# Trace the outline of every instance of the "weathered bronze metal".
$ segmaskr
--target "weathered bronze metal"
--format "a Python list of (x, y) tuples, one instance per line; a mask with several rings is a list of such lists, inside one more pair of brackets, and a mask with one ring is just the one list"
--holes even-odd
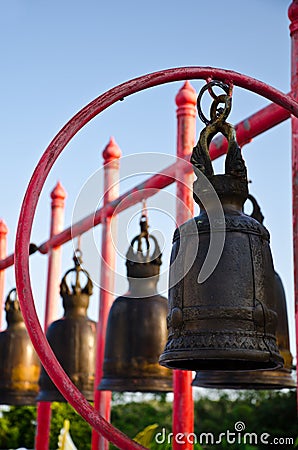
[[(275, 272), (275, 288), (274, 293), (276, 297), (276, 312), (278, 318), (276, 332), (277, 343), (281, 354), (284, 360), (284, 367), (275, 370), (257, 371), (205, 371), (197, 372), (192, 385), (198, 387), (210, 388), (241, 389), (272, 389), (295, 388), (296, 384), (291, 375), (293, 358), (290, 349), (288, 322), (285, 291), (279, 275)], [(259, 205), (253, 196), (249, 194), (248, 199), (253, 203), (253, 210), (251, 216), (263, 224), (264, 217), (262, 213)]]
[[(277, 315), (275, 311), (274, 282), (274, 271), (269, 242), (269, 234), (265, 227), (256, 220), (243, 213), (243, 205), (248, 195), (248, 186), (246, 169), (233, 126), (225, 121), (231, 108), (230, 88), (226, 85), (225, 90), (226, 94), (215, 97), (210, 112), (211, 119), (201, 133), (198, 143), (194, 148), (191, 160), (198, 178), (194, 183), (194, 198), (201, 208), (200, 215), (179, 227), (174, 234), (170, 273), (168, 326), (169, 330), (168, 342), (160, 358), (160, 364), (173, 369), (198, 370), (247, 370), (266, 369), (280, 367), (283, 361), (278, 349), (275, 336)], [(212, 139), (219, 131), (228, 141), (228, 150), (225, 162), (225, 175), (214, 175), (209, 153), (209, 145)], [(220, 259), (215, 261), (208, 277), (203, 281), (198, 280), (201, 269), (208, 255), (212, 240), (221, 234), (224, 238), (224, 245)], [(220, 207), (216, 206), (215, 198), (220, 201)], [(224, 108), (217, 107), (224, 102)], [(193, 264), (189, 263), (193, 257)]]
[[(59, 362), (72, 381), (76, 386), (88, 400), (93, 401), (93, 395), (95, 372), (96, 338), (96, 323), (87, 317), (87, 311), (89, 304), (89, 299), (92, 294), (93, 285), (88, 273), (81, 266), (81, 262), (80, 252), (77, 250), (74, 256), (75, 267), (66, 272), (62, 280), (60, 287), (60, 294), (63, 300), (64, 316), (50, 325), (46, 334), (48, 340)], [(36, 401), (53, 401), (64, 402), (65, 399), (53, 383), (44, 369), (42, 369), (39, 382), (40, 391)], [(76, 277), (75, 284), (69, 287), (67, 277), (74, 272)], [(87, 279), (85, 287), (81, 288), (80, 277), (82, 273)]]
[(0, 333), (0, 404), (15, 405), (29, 405), (34, 404), (38, 390), (38, 380), (40, 372), (40, 362), (32, 344), (26, 329), (15, 289), (12, 289), (8, 295), (5, 304), (7, 326), (6, 330)]
[[(156, 237), (148, 235), (148, 224), (145, 216), (141, 216), (141, 233), (133, 239), (126, 255), (127, 274), (129, 285), (129, 291), (123, 296), (116, 298), (111, 308), (108, 320), (104, 361), (103, 368), (103, 377), (99, 386), (99, 390), (124, 391), (133, 392), (137, 391), (144, 392), (166, 392), (172, 390), (172, 371), (159, 365), (158, 360), (167, 339), (166, 319), (167, 315), (167, 299), (157, 293), (157, 289), (162, 255)], [(151, 247), (149, 237), (154, 243), (154, 252), (150, 255)], [(146, 244), (146, 250), (143, 254), (142, 245), (144, 239)], [(133, 247), (137, 242), (137, 252)]]
[(196, 387), (224, 389), (250, 389), (259, 390), (264, 389), (268, 390), (288, 388), (295, 388), (296, 384), (291, 375), (292, 367), (292, 355), (290, 351), (288, 323), (285, 294), (281, 279), (277, 273), (275, 275), (275, 291), (277, 298), (277, 311), (278, 318), (276, 336), (279, 349), (284, 361), (284, 367), (276, 370), (244, 371), (203, 371), (197, 372), (192, 385)]

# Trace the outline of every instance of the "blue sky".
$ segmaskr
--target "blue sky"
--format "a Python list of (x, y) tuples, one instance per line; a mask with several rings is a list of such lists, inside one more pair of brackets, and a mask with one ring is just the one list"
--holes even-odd
[[(0, 102), (1, 106), (0, 137), (2, 175), (0, 179), (1, 204), (0, 215), (9, 227), (9, 252), (13, 251), (16, 226), (23, 196), (33, 170), (44, 150), (63, 125), (79, 110), (96, 97), (112, 87), (130, 79), (153, 71), (182, 66), (212, 66), (235, 70), (259, 79), (285, 92), (290, 90), (290, 42), (287, 11), (290, 1), (280, 0), (252, 0), (248, 3), (232, 0), (207, 2), (198, 0), (177, 1), (125, 2), (75, 1), (11, 0), (0, 4), (0, 37), (1, 69)], [(152, 171), (162, 169), (174, 159), (176, 143), (176, 129), (175, 96), (183, 83), (172, 83), (134, 95), (108, 109), (84, 128), (67, 147), (51, 172), (41, 196), (32, 235), (32, 241), (38, 244), (46, 240), (49, 232), (49, 193), (59, 179), (68, 193), (65, 224), (70, 224), (77, 197), (88, 179), (99, 169), (98, 189), (89, 205), (86, 201), (86, 211), (100, 203), (102, 188), (101, 154), (110, 137), (114, 136), (124, 155), (122, 170), (123, 175), (132, 164), (136, 173), (148, 169), (142, 154), (152, 152)], [(293, 354), (294, 350), (292, 237), (291, 222), (291, 145), (290, 122), (288, 121), (259, 137), (242, 149), (252, 183), (251, 192), (259, 199), (265, 218), (265, 224), (271, 233), (272, 251), (276, 269), (283, 279), (287, 295)], [(166, 271), (174, 226), (173, 219), (174, 189), (170, 188), (167, 193), (149, 201), (151, 230), (158, 230), (164, 249), (164, 270)], [(235, 89), (232, 113), (229, 120), (235, 124), (267, 104), (265, 99), (241, 89)], [(32, 276), (37, 308), (42, 321), (45, 295), (46, 256), (36, 255), (32, 258)], [(138, 232), (138, 208), (133, 208), (119, 219), (119, 228), (126, 231), (119, 236), (124, 253), (128, 241)], [(63, 250), (63, 272), (72, 264), (72, 247), (69, 243)], [(89, 261), (86, 250), (85, 259), (87, 268), (94, 273), (99, 273), (99, 258)], [(98, 296), (97, 290), (92, 299), (90, 314), (92, 318), (97, 318)], [(142, 175), (138, 175), (121, 184), (121, 192), (142, 179)], [(15, 285), (13, 270), (7, 270), (6, 292)], [(118, 271), (125, 274), (123, 257), (119, 256), (117, 263)], [(223, 158), (215, 163), (215, 171), (222, 172)], [(203, 82), (195, 80), (191, 82), (198, 92)], [(100, 226), (94, 232), (95, 240), (100, 244)], [(197, 135), (203, 126), (197, 121)], [(117, 290), (126, 289), (121, 282)]]

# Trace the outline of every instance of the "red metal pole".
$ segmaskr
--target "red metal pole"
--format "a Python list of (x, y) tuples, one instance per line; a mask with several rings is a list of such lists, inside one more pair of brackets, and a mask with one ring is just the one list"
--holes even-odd
[[(48, 258), (48, 274), (47, 279), (46, 304), (44, 326), (45, 333), (50, 324), (57, 318), (57, 307), (59, 295), (61, 271), (61, 247), (55, 247), (50, 250)], [(37, 405), (37, 426), (35, 440), (35, 450), (48, 450), (49, 446), (49, 441), (51, 417), (51, 402), (39, 402)], [(66, 193), (59, 181), (51, 193), (51, 214), (50, 237), (51, 237), (59, 233), (63, 230), (64, 220), (64, 212)]]
[[(8, 229), (4, 221), (1, 218), (0, 223), (0, 259), (4, 259), (6, 257), (7, 253), (7, 237)], [(0, 270), (0, 331), (2, 328), (3, 313), (4, 305), (4, 300), (5, 278), (5, 270)]]
[[(292, 115), (291, 121), (292, 129), (292, 192), (293, 224), (293, 239), (294, 261), (294, 281), (295, 303), (296, 340), (296, 355), (298, 355), (298, 119)], [(298, 94), (298, 0), (294, 0), (289, 8), (289, 17), (291, 22), (290, 26), (291, 42), (291, 87), (292, 97), (297, 100)], [(298, 385), (298, 376), (297, 378), (297, 387)], [(298, 388), (297, 390), (297, 396), (298, 394)], [(298, 406), (298, 400), (297, 402), (297, 408)]]
[[(175, 370), (173, 375), (174, 387), (173, 418), (173, 450), (190, 450), (193, 446), (187, 438), (189, 434), (194, 432), (194, 407), (191, 382), (192, 382), (192, 371), (187, 371)], [(177, 158), (189, 159), (194, 145), (196, 121), (196, 92), (187, 80), (179, 91), (176, 97), (177, 111)], [(176, 220), (178, 226), (193, 217), (193, 195), (192, 197), (193, 172), (176, 171), (176, 193), (177, 197), (176, 204)], [(176, 439), (182, 432), (185, 438), (180, 439)]]
[[(102, 225), (101, 263), (100, 286), (100, 304), (97, 337), (97, 352), (94, 401), (95, 409), (108, 421), (110, 420), (111, 400), (111, 391), (99, 391), (97, 388), (101, 380), (103, 373), (103, 365), (105, 342), (106, 330), (109, 311), (114, 299), (114, 275), (116, 256), (115, 250), (117, 218), (112, 216), (103, 218)], [(103, 152), (104, 164), (104, 206), (119, 196), (119, 159), (121, 156), (121, 151), (112, 137)], [(92, 450), (108, 450), (109, 446), (109, 442), (104, 437), (93, 430), (92, 435)]]

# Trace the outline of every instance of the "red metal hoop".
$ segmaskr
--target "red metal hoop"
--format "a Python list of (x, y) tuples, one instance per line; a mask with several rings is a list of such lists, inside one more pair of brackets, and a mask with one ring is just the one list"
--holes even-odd
[(43, 365), (58, 388), (67, 400), (90, 425), (112, 443), (122, 449), (142, 449), (145, 448), (130, 439), (120, 431), (104, 420), (102, 416), (91, 406), (74, 385), (62, 369), (48, 343), (40, 325), (36, 312), (32, 293), (29, 269), (29, 245), (32, 225), (39, 196), (49, 173), (54, 163), (67, 144), (84, 125), (101, 112), (119, 100), (132, 94), (151, 87), (175, 81), (183, 81), (189, 79), (215, 79), (247, 89), (260, 95), (283, 107), (298, 118), (298, 103), (289, 96), (253, 78), (231, 71), (208, 67), (185, 67), (183, 68), (175, 68), (148, 74), (124, 83), (115, 87), (101, 95), (86, 106), (73, 117), (59, 132), (45, 151), (35, 169), (26, 191), (19, 218), (16, 238), (15, 253), (15, 264), (16, 282), (18, 294), (29, 335)]

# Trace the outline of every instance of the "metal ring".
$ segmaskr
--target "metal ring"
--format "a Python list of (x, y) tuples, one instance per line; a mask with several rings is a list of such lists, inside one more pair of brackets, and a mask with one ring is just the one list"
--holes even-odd
[(210, 125), (211, 121), (207, 119), (203, 112), (201, 108), (201, 100), (204, 93), (207, 90), (214, 100), (218, 100), (218, 97), (214, 92), (212, 89), (213, 86), (217, 86), (224, 90), (227, 95), (229, 94), (230, 90), (230, 86), (227, 84), (223, 82), (217, 80), (213, 80), (209, 82), (201, 89), (197, 98), (197, 108), (199, 117), (204, 124), (205, 122), (205, 125)]
[(19, 217), (15, 242), (15, 268), (17, 289), (21, 306), (24, 313), (24, 320), (32, 342), (43, 364), (51, 378), (65, 398), (84, 419), (98, 432), (121, 449), (139, 450), (145, 448), (129, 438), (105, 420), (89, 403), (71, 381), (60, 365), (48, 342), (42, 329), (35, 309), (30, 276), (28, 252), (33, 221), (40, 194), (50, 171), (55, 162), (68, 143), (78, 132), (82, 128), (96, 116), (118, 101), (125, 97), (149, 88), (171, 82), (182, 81), (189, 79), (205, 79), (209, 76), (229, 80), (240, 87), (256, 93), (272, 101), (285, 109), (298, 118), (298, 103), (290, 96), (256, 79), (233, 71), (203, 66), (174, 68), (147, 74), (135, 79), (126, 82), (111, 89), (92, 101), (77, 113), (58, 133), (46, 149), (38, 163), (27, 187)]

